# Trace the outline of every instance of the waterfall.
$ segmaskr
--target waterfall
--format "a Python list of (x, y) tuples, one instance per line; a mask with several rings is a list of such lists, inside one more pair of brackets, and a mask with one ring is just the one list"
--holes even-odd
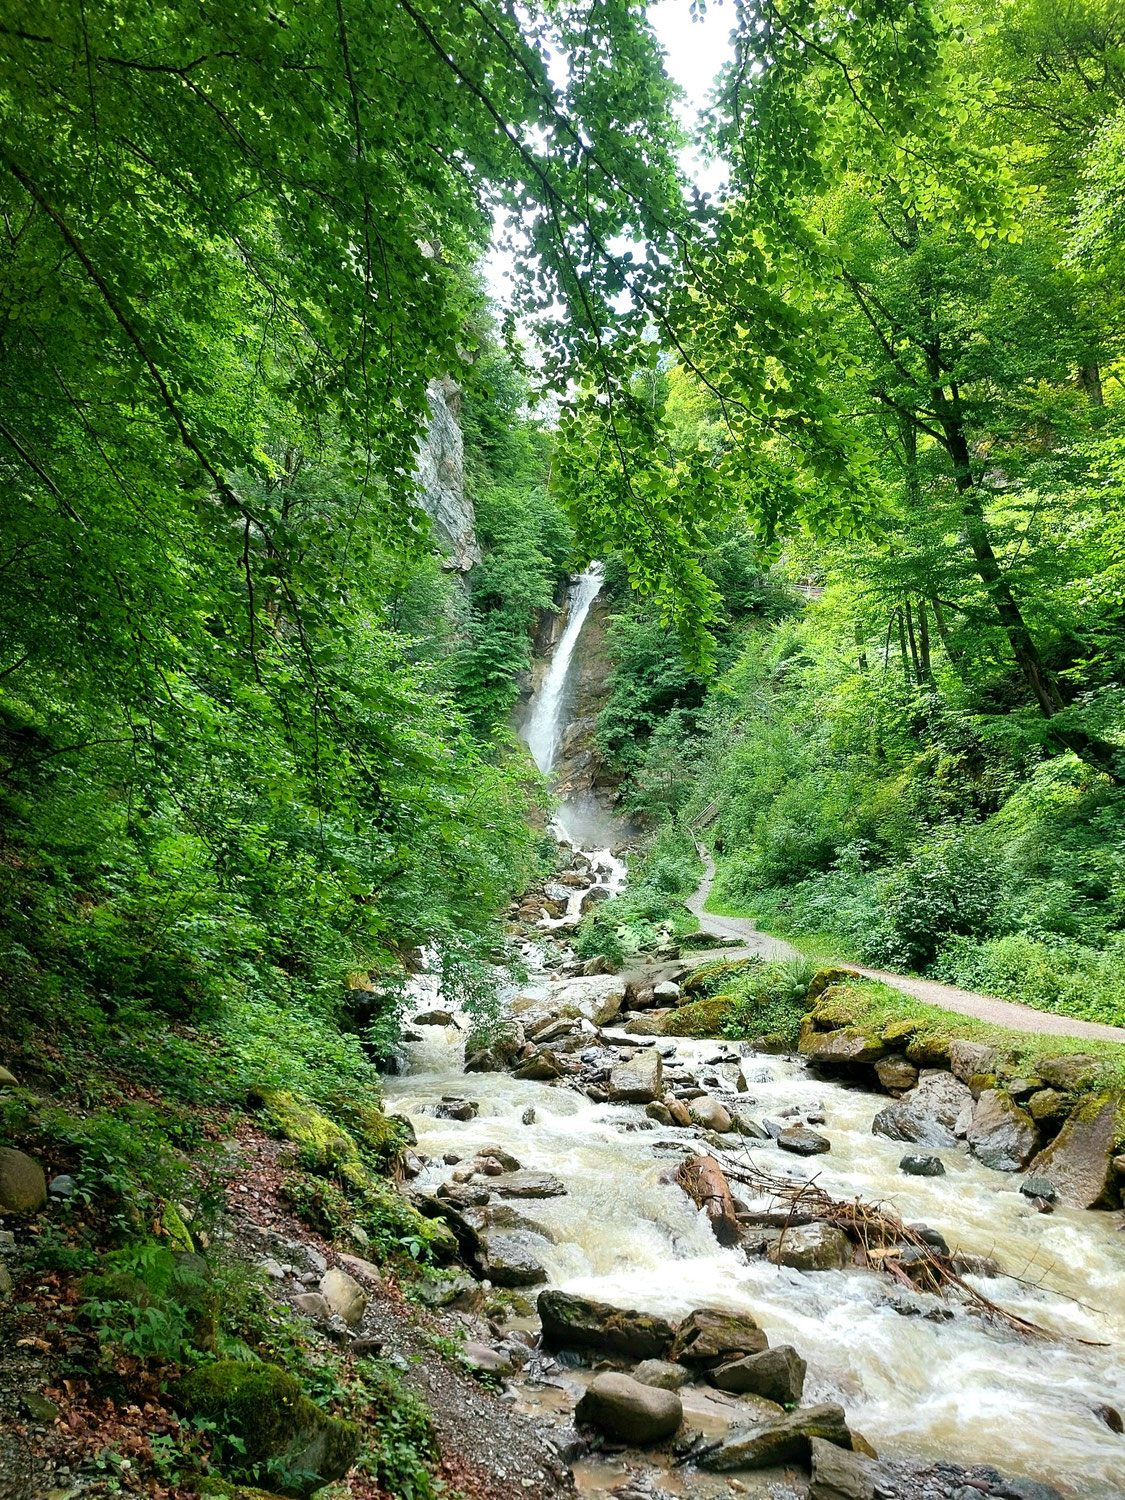
[(590, 608), (602, 587), (603, 571), (601, 563), (593, 562), (573, 583), (568, 596), (567, 623), (541, 686), (531, 705), (523, 734), (536, 765), (545, 775), (552, 770), (563, 729), (561, 717), (565, 702), (565, 690), (575, 647)]

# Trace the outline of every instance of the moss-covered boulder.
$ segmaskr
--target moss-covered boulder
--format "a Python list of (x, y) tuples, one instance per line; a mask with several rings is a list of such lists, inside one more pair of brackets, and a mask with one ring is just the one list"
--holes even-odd
[(726, 993), (694, 1001), (680, 1007), (665, 1017), (661, 1029), (663, 1035), (696, 1038), (716, 1037), (721, 1034), (723, 1025), (732, 1015), (735, 1005), (735, 999)]
[(881, 1029), (881, 1037), (888, 1046), (894, 1046), (905, 1042), (917, 1034), (922, 1028), (920, 1022), (906, 1018), (898, 1018), (887, 1022)]
[(807, 998), (810, 1005), (816, 1004), (829, 988), (859, 980), (861, 977), (857, 971), (851, 969), (838, 967), (828, 967), (817, 972), (809, 984)]
[(908, 1042), (905, 1049), (907, 1058), (921, 1068), (949, 1068), (953, 1038), (943, 1033), (924, 1031), (914, 1035)]
[(807, 1023), (816, 1021), (819, 1011), (814, 1016), (805, 1018), (798, 1044), (798, 1052), (807, 1057), (812, 1065), (828, 1069), (873, 1064), (885, 1056), (887, 1049), (878, 1031), (872, 1028), (851, 1025), (827, 1031), (819, 1030)]
[(1054, 1187), (1061, 1203), (1077, 1208), (1106, 1208), (1116, 1206), (1120, 1193), (1119, 1179), (1113, 1164), (1118, 1145), (1125, 1133), (1125, 1097), (1110, 1090), (1089, 1095), (1073, 1109), (1055, 1140), (1035, 1156), (1028, 1169), (1032, 1176), (1046, 1178)]
[(211, 1500), (280, 1500), (276, 1493), (249, 1486), (240, 1485), (216, 1475), (200, 1476), (194, 1483), (194, 1491), (197, 1496), (207, 1497)]
[(0, 1214), (21, 1215), (35, 1212), (45, 1204), (47, 1195), (45, 1175), (40, 1164), (25, 1153), (10, 1147), (0, 1147)]
[(343, 1477), (356, 1461), (361, 1443), (358, 1425), (331, 1417), (307, 1398), (294, 1377), (275, 1365), (224, 1361), (195, 1368), (171, 1387), (172, 1402), (180, 1413), (215, 1424), (220, 1449), (238, 1449), (223, 1461), (234, 1482), (255, 1482), (268, 1465), (270, 1483), (280, 1495), (304, 1500), (322, 1486)]
[(83, 1302), (122, 1303), (142, 1313), (148, 1309), (179, 1310), (192, 1342), (201, 1350), (211, 1350), (216, 1342), (218, 1299), (207, 1260), (193, 1252), (175, 1251), (162, 1244), (154, 1249), (142, 1274), (115, 1264), (112, 1256), (103, 1269), (85, 1276), (79, 1285)]
[(717, 959), (704, 964), (692, 971), (680, 984), (681, 995), (693, 1000), (710, 997), (722, 991), (728, 990), (736, 977), (745, 974), (761, 965), (761, 960), (753, 958), (735, 960), (731, 959)]

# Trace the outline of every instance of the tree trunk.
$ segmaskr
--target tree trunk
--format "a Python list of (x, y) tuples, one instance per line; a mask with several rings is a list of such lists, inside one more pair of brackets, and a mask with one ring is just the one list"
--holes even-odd
[(860, 673), (864, 675), (868, 673), (869, 667), (864, 638), (861, 626), (857, 620), (854, 629), (854, 633), (858, 656), (858, 665)]
[(909, 593), (904, 600), (904, 610), (911, 657), (915, 681), (920, 684), (922, 680), (922, 674), (914, 624), (913, 613)]
[(917, 600), (919, 641), (919, 651), (923, 681), (932, 683), (933, 679), (930, 644), (928, 617), (925, 599), (920, 595)]
[(1104, 407), (1104, 396), (1099, 365), (1095, 361), (1080, 367), (1078, 371), (1078, 385), (1086, 395), (1090, 405), (1097, 407)]
[(900, 654), (904, 679), (908, 688), (912, 685), (906, 640), (903, 609), (900, 607), (897, 611), (897, 619)]

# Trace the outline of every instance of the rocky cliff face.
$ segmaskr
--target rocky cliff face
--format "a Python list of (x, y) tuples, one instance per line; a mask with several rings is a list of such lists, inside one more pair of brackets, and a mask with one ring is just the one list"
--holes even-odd
[[(609, 694), (608, 680), (612, 665), (606, 647), (606, 630), (610, 607), (599, 597), (592, 605), (576, 645), (563, 708), (566, 726), (555, 767), (555, 790), (568, 802), (575, 803), (591, 797), (603, 807), (612, 807), (617, 801), (617, 777), (605, 766), (596, 749), (593, 738), (597, 720)], [(534, 633), (535, 660), (521, 695), (524, 701), (517, 710), (520, 722), (526, 717), (528, 701), (541, 684), (546, 668), (566, 624), (564, 610), (542, 612)]]
[(430, 382), (427, 392), (431, 418), (426, 436), (420, 446), (417, 471), (419, 502), (431, 519), (438, 544), (445, 557), (445, 567), (464, 573), (481, 561), (481, 551), (476, 536), (473, 506), (464, 489), (463, 442), (459, 420), (460, 389), (450, 377)]

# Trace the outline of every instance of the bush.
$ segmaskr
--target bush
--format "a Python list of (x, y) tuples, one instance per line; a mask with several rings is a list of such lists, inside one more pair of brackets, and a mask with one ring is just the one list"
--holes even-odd
[(733, 987), (733, 1004), (723, 1024), (723, 1035), (733, 1039), (765, 1035), (780, 1037), (790, 1049), (796, 1047), (810, 982), (817, 968), (810, 960), (796, 959), (785, 961), (764, 963), (740, 977)]
[(930, 970), (934, 976), (961, 986), (1042, 1009), (1125, 1027), (1125, 990), (1122, 985), (1122, 973), (1125, 968), (1125, 944), (1120, 939), (1105, 952), (1061, 941), (1051, 945), (1018, 933), (980, 943), (965, 937), (952, 938), (939, 951)]
[(952, 935), (981, 938), (989, 933), (998, 917), (1003, 886), (978, 834), (968, 829), (933, 839), (885, 881), (881, 890), (882, 924), (863, 946), (863, 956), (870, 961), (908, 970), (922, 970), (932, 961), (940, 945)]

